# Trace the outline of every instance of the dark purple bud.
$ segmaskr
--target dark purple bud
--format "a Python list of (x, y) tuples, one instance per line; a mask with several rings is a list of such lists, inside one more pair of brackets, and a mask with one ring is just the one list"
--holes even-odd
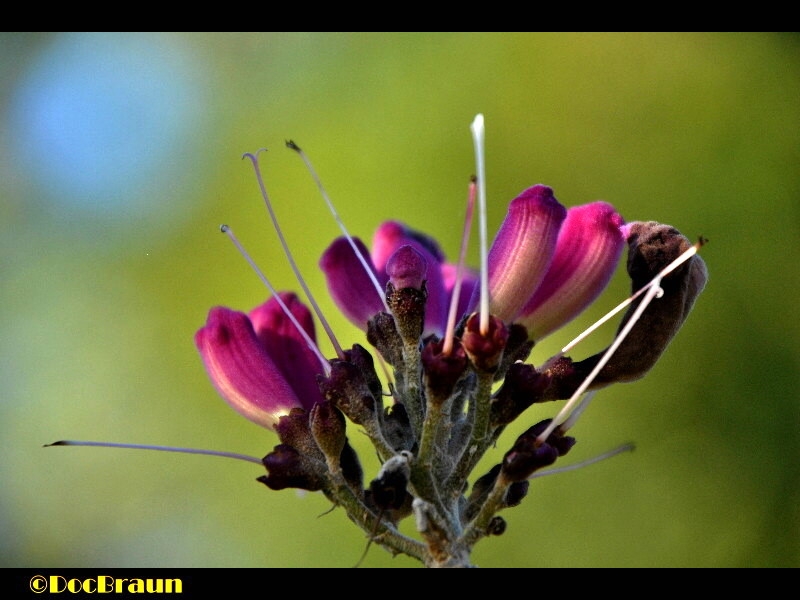
[(494, 516), (490, 521), (487, 527), (487, 531), (488, 535), (498, 536), (503, 534), (507, 528), (507, 524), (504, 518), (500, 516)]
[(465, 508), (465, 520), (469, 521), (474, 517), (487, 498), (489, 493), (494, 486), (501, 469), (501, 464), (493, 465), (491, 470), (477, 479), (474, 483)]
[(469, 362), (462, 344), (456, 340), (449, 355), (441, 353), (445, 341), (431, 338), (422, 349), (421, 358), (424, 380), (427, 392), (426, 396), (429, 403), (443, 404), (453, 393), (455, 385), (467, 370)]
[(404, 450), (415, 451), (416, 441), (407, 411), (402, 403), (397, 402), (386, 408), (383, 420), (382, 429), (385, 439), (396, 453)]
[(282, 443), (292, 446), (305, 455), (311, 456), (316, 459), (324, 461), (324, 457), (319, 448), (310, 429), (309, 418), (308, 412), (303, 409), (295, 408), (290, 411), (289, 414), (281, 416), (275, 428), (275, 430), (279, 437)]
[(347, 440), (341, 453), (339, 461), (343, 476), (353, 490), (360, 495), (363, 493), (363, 470), (357, 454)]
[(391, 314), (381, 312), (369, 320), (367, 328), (367, 339), (372, 346), (376, 348), (383, 358), (392, 366), (399, 367), (403, 365), (403, 343), (397, 330), (394, 318)]
[(515, 482), (510, 485), (506, 493), (504, 504), (505, 507), (513, 507), (519, 505), (528, 493), (530, 482), (526, 480)]
[(296, 488), (314, 491), (323, 490), (327, 483), (326, 477), (325, 464), (298, 452), (298, 450), (287, 444), (278, 444), (273, 451), (264, 457), (262, 461), (269, 474), (257, 478), (257, 480), (267, 485), (270, 489), (277, 490), (288, 488)]
[(369, 488), (373, 504), (382, 510), (395, 510), (400, 508), (406, 501), (410, 472), (407, 461), (396, 464), (392, 462), (393, 458), (386, 462), (378, 475), (370, 484)]
[(319, 448), (328, 459), (337, 463), (346, 442), (346, 420), (343, 413), (328, 401), (324, 401), (315, 405), (310, 412), (310, 430)]
[(407, 493), (406, 488), (408, 485), (408, 475), (398, 470), (395, 470), (384, 473), (370, 482), (369, 489), (372, 499), (373, 504), (382, 510), (392, 510), (400, 508), (405, 502)]
[(355, 424), (362, 425), (376, 418), (376, 402), (367, 384), (360, 368), (355, 364), (338, 359), (331, 361), (331, 374), (327, 378), (320, 376), (318, 379), (323, 396), (337, 407)]
[(508, 369), (502, 386), (493, 397), (491, 407), (491, 425), (495, 427), (509, 424), (534, 403), (543, 401), (543, 394), (550, 382), (550, 376), (539, 372), (531, 364), (514, 363)]
[(477, 312), (468, 318), (462, 337), (462, 343), (466, 352), (473, 364), (478, 370), (486, 372), (494, 372), (500, 363), (508, 338), (508, 330), (503, 322), (497, 318), (490, 315), (488, 331), (484, 334), (480, 330), (480, 316)]
[(537, 470), (553, 464), (559, 456), (565, 455), (575, 443), (574, 439), (563, 435), (557, 430), (550, 434), (546, 442), (541, 444), (537, 444), (537, 438), (547, 427), (552, 420), (548, 419), (538, 423), (519, 436), (514, 445), (506, 454), (503, 459), (501, 472), (506, 480), (513, 482), (519, 482), (527, 479)]
[(377, 397), (381, 397), (383, 388), (374, 366), (374, 361), (370, 353), (362, 346), (358, 344), (354, 344), (351, 350), (345, 350), (345, 357), (347, 361), (359, 367), (366, 382), (373, 396)]

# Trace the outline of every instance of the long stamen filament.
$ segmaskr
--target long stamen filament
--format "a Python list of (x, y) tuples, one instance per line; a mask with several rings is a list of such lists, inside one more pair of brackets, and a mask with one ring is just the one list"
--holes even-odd
[(254, 153), (245, 153), (242, 158), (247, 158), (251, 161), (263, 199), (266, 205), (274, 227), (277, 233), (285, 254), (295, 274), (297, 279), (304, 291), (308, 300), (311, 305), (330, 340), (338, 357), (344, 361), (345, 355), (329, 324), (325, 318), (300, 272), (288, 247), (288, 245), (278, 224), (277, 219), (267, 193), (259, 165), (258, 156), (262, 149)]
[(636, 446), (632, 443), (626, 443), (598, 456), (593, 457), (577, 463), (561, 467), (534, 472), (528, 479), (532, 479), (544, 476), (557, 474), (579, 469), (615, 456), (624, 452), (632, 452)]
[(323, 356), (316, 343), (311, 338), (282, 299), (277, 291), (249, 254), (240, 243), (229, 226), (223, 224), (220, 228), (221, 233), (226, 234), (269, 290), (283, 311), (303, 338), (309, 349), (316, 355), (322, 366), (326, 376), (330, 376), (331, 368), (329, 361)]
[(596, 394), (598, 390), (593, 390), (586, 393), (581, 401), (559, 427), (560, 432), (564, 433), (571, 428), (586, 409)]
[(476, 195), (476, 182), (474, 176), (469, 185), (468, 197), (463, 231), (459, 256), (456, 268), (456, 277), (452, 293), (442, 351), (442, 354), (449, 355), (452, 350), (455, 326), (459, 301), (463, 278), (463, 273), (474, 210)]
[(477, 114), (471, 125), (475, 151), (478, 192), (479, 216), (480, 248), (480, 331), (482, 335), (487, 335), (489, 330), (489, 298), (488, 281), (487, 220), (484, 145), (485, 137), (484, 118), (482, 114)]
[(193, 454), (208, 455), (234, 459), (253, 463), (263, 465), (262, 460), (256, 457), (237, 453), (178, 447), (119, 443), (66, 440), (61, 440), (49, 444), (45, 444), (44, 447), (60, 446), (87, 446), (117, 448), (149, 450)]
[(304, 162), (328, 207), (341, 230), (370, 279), (378, 294), (384, 306), (386, 313), (391, 312), (386, 301), (384, 291), (379, 282), (372, 268), (367, 263), (365, 258), (361, 253), (356, 246), (353, 238), (349, 233), (335, 208), (310, 161), (300, 147), (296, 145), (293, 141), (290, 140), (285, 143), (287, 147), (297, 152)]
[(543, 444), (552, 432), (561, 424), (582, 395), (609, 360), (622, 342), (627, 336), (646, 308), (655, 297), (663, 295), (663, 291), (660, 287), (661, 275), (657, 275), (648, 285), (649, 289), (630, 318), (601, 358), (595, 367), (578, 387), (562, 409), (549, 425), (536, 439), (537, 444)]
[(560, 353), (550, 359), (547, 364), (550, 364), (575, 347), (581, 341), (586, 338), (593, 332), (619, 312), (630, 304), (654, 285), (657, 279), (659, 280), (670, 273), (697, 253), (706, 240), (702, 237), (699, 241), (685, 251), (660, 271), (658, 275), (632, 295), (623, 301), (576, 337), (561, 349)]

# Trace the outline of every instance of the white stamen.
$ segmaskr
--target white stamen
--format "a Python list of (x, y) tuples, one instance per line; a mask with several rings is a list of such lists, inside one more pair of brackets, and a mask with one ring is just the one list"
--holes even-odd
[(556, 474), (578, 469), (601, 461), (615, 456), (624, 452), (631, 452), (636, 448), (631, 442), (620, 446), (598, 456), (571, 465), (535, 472), (527, 479), (533, 479), (539, 477)]
[(290, 140), (286, 142), (287, 147), (297, 152), (304, 162), (316, 184), (328, 207), (344, 235), (371, 281), (383, 303), (386, 313), (391, 312), (385, 298), (385, 293), (379, 282), (371, 266), (367, 264), (366, 259), (358, 249), (352, 237), (347, 230), (322, 184), (321, 180), (317, 175), (310, 161), (300, 147)]
[(266, 190), (261, 173), (257, 155), (263, 150), (261, 149), (254, 154), (250, 153), (245, 153), (242, 157), (250, 159), (254, 169), (261, 193), (278, 236), (286, 256), (295, 274), (297, 279), (304, 291), (309, 302), (326, 332), (332, 344), (337, 355), (340, 359), (345, 360), (345, 355), (331, 328), (310, 291), (297, 266), (289, 249), (278, 223)]
[(280, 295), (238, 240), (229, 226), (224, 224), (220, 226), (220, 231), (226, 234), (266, 286), (283, 311), (303, 338), (309, 349), (316, 355), (322, 366), (326, 377), (331, 375), (331, 367), (329, 361), (323, 356), (319, 348), (296, 318), (282, 299)]
[(445, 335), (442, 350), (442, 354), (449, 355), (452, 350), (457, 313), (463, 279), (463, 273), (473, 216), (476, 194), (476, 187), (474, 179), (469, 185), (468, 197), (463, 231), (458, 261), (456, 267), (456, 276), (450, 304)]
[(68, 440), (63, 440), (44, 445), (44, 447), (59, 446), (88, 446), (118, 448), (150, 450), (180, 453), (208, 455), (241, 460), (258, 464), (263, 466), (262, 460), (256, 457), (246, 455), (237, 453), (198, 449), (166, 446), (116, 443), (106, 442), (80, 441)]
[(560, 425), (560, 430), (563, 434), (570, 429), (585, 410), (596, 394), (598, 390), (593, 390), (586, 393), (580, 402), (571, 413), (567, 419)]
[(545, 367), (550, 365), (556, 360), (572, 349), (581, 341), (586, 338), (593, 332), (644, 293), (658, 281), (695, 255), (703, 244), (704, 240), (702, 239), (685, 251), (669, 264), (655, 277), (649, 282), (635, 293), (619, 304), (563, 347), (560, 353), (550, 359)]
[(643, 298), (630, 318), (601, 358), (595, 367), (576, 390), (559, 413), (553, 419), (549, 426), (537, 437), (537, 444), (544, 443), (552, 432), (563, 422), (573, 407), (611, 357), (639, 319), (650, 302), (657, 296), (663, 295), (663, 290), (659, 287), (662, 277), (659, 273), (647, 286), (648, 291)]
[(484, 118), (482, 114), (477, 114), (471, 125), (471, 130), (473, 137), (475, 152), (478, 188), (480, 247), (480, 329), (481, 335), (487, 335), (489, 328), (489, 302), (488, 279), (487, 222), (484, 146), (485, 137)]

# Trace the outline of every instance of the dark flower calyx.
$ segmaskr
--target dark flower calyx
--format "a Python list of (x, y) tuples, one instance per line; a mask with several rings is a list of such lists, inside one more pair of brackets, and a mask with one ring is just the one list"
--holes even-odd
[(508, 338), (508, 330), (503, 321), (490, 315), (487, 333), (482, 333), (480, 329), (480, 315), (476, 313), (468, 317), (462, 338), (462, 343), (472, 363), (479, 371), (492, 372), (496, 371), (500, 363)]
[(331, 373), (328, 377), (318, 376), (319, 385), (324, 397), (329, 400), (356, 424), (362, 425), (375, 418), (376, 402), (359, 366), (347, 361), (337, 359), (331, 361)]
[(256, 478), (271, 489), (278, 490), (289, 488), (297, 488), (312, 491), (323, 490), (327, 483), (326, 470), (324, 463), (302, 454), (295, 448), (287, 444), (278, 444), (273, 451), (261, 459), (269, 474)]
[(551, 381), (551, 376), (546, 373), (538, 372), (533, 365), (518, 362), (511, 365), (508, 369), (502, 386), (492, 399), (491, 412), (491, 424), (495, 426), (508, 425), (532, 404), (544, 400), (544, 393)]
[(504, 455), (501, 472), (508, 481), (517, 482), (525, 480), (538, 469), (551, 465), (561, 456), (565, 455), (575, 443), (575, 439), (560, 433), (557, 429), (551, 433), (545, 442), (540, 444), (536, 438), (547, 428), (551, 420), (547, 419), (538, 423), (519, 436), (512, 448)]
[(469, 363), (466, 353), (461, 343), (456, 339), (451, 350), (447, 355), (442, 353), (444, 341), (431, 338), (424, 345), (421, 354), (421, 359), (426, 387), (428, 392), (427, 397), (429, 402), (442, 403), (451, 396), (456, 384), (467, 370)]

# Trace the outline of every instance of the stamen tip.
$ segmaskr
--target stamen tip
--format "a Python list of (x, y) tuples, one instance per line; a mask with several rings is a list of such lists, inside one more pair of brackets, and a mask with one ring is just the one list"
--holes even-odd
[(285, 143), (286, 147), (297, 152), (301, 152), (301, 148), (292, 140), (287, 140)]
[(227, 224), (221, 224), (219, 228), (220, 232), (224, 234), (228, 232), (230, 228), (229, 227)]
[(253, 153), (247, 152), (242, 155), (242, 159), (248, 158), (249, 159), (253, 162), (257, 162), (257, 158), (260, 153), (262, 152), (266, 152), (268, 148), (262, 147), (257, 150), (257, 151)]
[(65, 440), (60, 440), (55, 442), (47, 444), (45, 444), (41, 447), (61, 446), (65, 445), (69, 445), (69, 442)]

